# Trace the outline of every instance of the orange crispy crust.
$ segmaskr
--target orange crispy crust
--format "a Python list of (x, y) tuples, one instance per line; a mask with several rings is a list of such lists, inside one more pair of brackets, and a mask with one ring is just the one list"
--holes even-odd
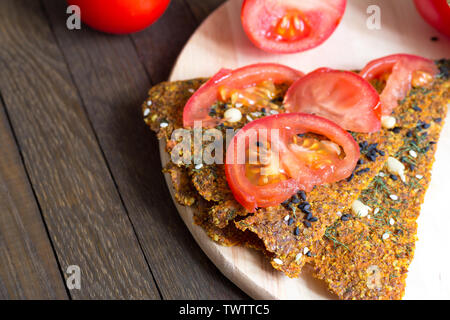
[[(450, 82), (437, 81), (429, 93), (420, 89), (412, 90), (409, 100), (421, 108), (422, 112), (408, 112), (405, 117), (417, 123), (420, 119), (431, 126), (427, 129), (414, 129), (412, 137), (407, 137), (404, 129), (398, 134), (405, 137), (406, 142), (400, 150), (390, 155), (399, 159), (406, 157), (411, 163), (407, 166), (406, 184), (399, 179), (395, 181), (387, 174), (383, 177), (378, 175), (368, 188), (361, 193), (360, 200), (374, 210), (378, 208), (377, 213), (373, 212), (367, 217), (354, 217), (348, 221), (337, 220), (333, 226), (327, 229), (325, 237), (314, 244), (312, 251), (316, 254), (310, 259), (314, 267), (314, 275), (328, 284), (329, 289), (343, 299), (401, 299), (405, 290), (405, 282), (409, 265), (413, 257), (415, 246), (417, 226), (416, 220), (428, 186), (431, 179), (431, 172), (436, 146), (429, 143), (438, 141), (443, 122), (433, 120), (446, 117)], [(417, 154), (417, 158), (410, 157), (409, 150), (414, 150)], [(391, 194), (397, 195), (400, 199), (395, 201), (390, 198)], [(349, 209), (343, 213), (352, 215)]]

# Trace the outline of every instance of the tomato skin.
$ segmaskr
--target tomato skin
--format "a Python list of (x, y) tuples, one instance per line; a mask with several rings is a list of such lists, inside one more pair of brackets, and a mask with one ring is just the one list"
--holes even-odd
[[(248, 37), (255, 46), (265, 51), (273, 53), (294, 53), (304, 51), (318, 46), (328, 39), (335, 30), (340, 22), (345, 11), (346, 5), (346, 0), (315, 0), (313, 7), (310, 0), (305, 6), (301, 1), (288, 1), (287, 5), (281, 1), (275, 0), (244, 0), (241, 12), (241, 19), (243, 28)], [(267, 36), (270, 29), (274, 27), (275, 19), (280, 18), (286, 9), (298, 9), (304, 19), (307, 26), (307, 34), (303, 37), (289, 41), (277, 41)]]
[(446, 0), (414, 0), (415, 5), (420, 14), (429, 24), (442, 33), (450, 38), (450, 7)]
[(115, 34), (126, 34), (136, 32), (144, 29), (157, 20), (164, 12), (168, 6), (170, 0), (68, 0), (69, 5), (76, 5), (80, 7), (82, 21), (94, 29), (105, 32)]
[(412, 78), (415, 71), (423, 71), (434, 77), (438, 73), (438, 69), (433, 61), (419, 56), (407, 54), (394, 54), (370, 61), (360, 72), (359, 75), (368, 81), (381, 77), (385, 74), (390, 74), (385, 87), (380, 95), (382, 115), (390, 115), (394, 109), (398, 106), (398, 101), (402, 100), (407, 94), (411, 87)]
[(335, 122), (343, 128), (350, 131), (367, 133), (379, 131), (381, 128), (381, 116), (380, 99), (378, 94), (374, 88), (365, 80), (353, 72), (336, 70), (325, 68), (319, 68), (297, 80), (288, 90), (284, 100), (284, 104), (288, 112), (299, 112), (316, 114)]
[(424, 71), (432, 72), (434, 73), (436, 71), (434, 63), (432, 60), (420, 56), (409, 54), (393, 54), (370, 61), (360, 72), (359, 75), (363, 78), (367, 80), (371, 80), (378, 77), (387, 72), (390, 73), (392, 69), (397, 62), (402, 59), (406, 59), (411, 61), (425, 69)]
[[(257, 119), (249, 123), (236, 134), (228, 147), (226, 155), (225, 171), (228, 184), (236, 200), (250, 212), (254, 212), (257, 207), (267, 207), (276, 205), (288, 199), (294, 194), (300, 190), (310, 191), (316, 185), (335, 182), (347, 177), (353, 172), (360, 155), (359, 146), (350, 134), (336, 124), (326, 119), (311, 114), (295, 113), (285, 113)], [(279, 143), (273, 140), (269, 141), (280, 150), (280, 161), (285, 169), (298, 175), (276, 183), (261, 186), (253, 185), (245, 175), (245, 164), (238, 164), (237, 141), (253, 130), (257, 132), (259, 128), (267, 130), (276, 129), (281, 133)], [(345, 153), (345, 157), (335, 163), (336, 167), (325, 176), (321, 175), (321, 170), (316, 171), (309, 168), (304, 164), (298, 162), (294, 163), (293, 158), (285, 144), (292, 135), (306, 132), (312, 132), (325, 136), (342, 147)], [(271, 133), (267, 133), (268, 138)]]
[(303, 75), (303, 73), (289, 67), (274, 63), (260, 63), (242, 67), (234, 70), (222, 69), (197, 90), (186, 103), (183, 113), (183, 127), (193, 127), (195, 121), (201, 121), (204, 127), (213, 126), (218, 125), (217, 120), (209, 116), (209, 109), (218, 99), (218, 88), (221, 86), (229, 86), (235, 89), (239, 89), (244, 88), (265, 80), (271, 80), (275, 83), (292, 83)]

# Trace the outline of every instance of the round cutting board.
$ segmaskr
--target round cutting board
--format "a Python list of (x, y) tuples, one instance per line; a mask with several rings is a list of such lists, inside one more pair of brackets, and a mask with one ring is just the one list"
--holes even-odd
[[(412, 0), (349, 0), (343, 20), (333, 35), (322, 46), (299, 54), (279, 55), (266, 53), (253, 46), (243, 32), (240, 21), (240, 11), (242, 0), (230, 0), (210, 15), (197, 30), (188, 42), (179, 57), (169, 80), (179, 80), (211, 76), (222, 67), (233, 68), (256, 62), (276, 62), (288, 65), (305, 72), (324, 66), (339, 69), (357, 69), (363, 67), (369, 60), (393, 53), (411, 53), (435, 59), (450, 56), (450, 40), (439, 34), (423, 21), (415, 9)], [(446, 199), (450, 185), (450, 136), (450, 126), (446, 125), (439, 143), (433, 172), (433, 176), (419, 220), (419, 239), (414, 259), (407, 280), (406, 299), (450, 299), (450, 255), (447, 250), (450, 245), (450, 233), (446, 230), (450, 222), (450, 207)], [(179, 205), (174, 201), (183, 220), (202, 249), (221, 271), (232, 281), (250, 296), (257, 299), (335, 299), (334, 295), (330, 294), (323, 283), (313, 278), (306, 268), (299, 279), (291, 279), (274, 270), (261, 254), (249, 249), (237, 247), (224, 247), (216, 244), (207, 236), (201, 228), (193, 224), (192, 209)], [(161, 142), (160, 149), (163, 166), (170, 160)], [(379, 13), (380, 22), (379, 28), (373, 28), (373, 19)], [(173, 197), (173, 192), (169, 177), (165, 176)], [(438, 36), (439, 41), (430, 41), (432, 36)]]

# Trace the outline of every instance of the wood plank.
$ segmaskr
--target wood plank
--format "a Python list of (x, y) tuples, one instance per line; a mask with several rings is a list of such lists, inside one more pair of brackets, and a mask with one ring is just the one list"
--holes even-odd
[(0, 158), (0, 280), (0, 299), (67, 299), (64, 281), (60, 272), (37, 204), (27, 176), (6, 116), (2, 102), (0, 102), (0, 149), (2, 154)]
[(39, 1), (31, 0), (2, 0), (0, 4), (0, 77), (0, 87), (11, 122), (24, 158), (24, 162), (43, 214), (59, 262), (66, 278), (67, 266), (78, 265), (81, 270), (81, 289), (69, 291), (73, 299), (100, 298), (159, 298), (155, 284), (118, 193), (105, 162), (94, 133), (82, 107), (65, 62), (52, 33)]
[(197, 26), (197, 22), (194, 18), (190, 9), (183, 0), (173, 0), (164, 14), (162, 18), (149, 28), (144, 31), (132, 35), (133, 42), (135, 42), (137, 51), (147, 70), (153, 83), (157, 83), (168, 79), (171, 70), (179, 53), (188, 39), (195, 30)]
[[(195, 243), (180, 218), (172, 202), (162, 175), (157, 140), (143, 122), (140, 107), (151, 84), (143, 68), (130, 37), (105, 35), (83, 26), (82, 31), (70, 32), (64, 26), (64, 4), (55, 0), (45, 0), (44, 3), (53, 26), (54, 31), (67, 58), (74, 80), (80, 89), (80, 93), (121, 194), (163, 297), (167, 299), (235, 299), (246, 297), (242, 292), (224, 277), (220, 273)], [(166, 14), (158, 23), (140, 34), (141, 40), (170, 29), (181, 30), (177, 23), (186, 24), (186, 20), (171, 20), (180, 13), (170, 11), (183, 9), (179, 0), (175, 0)], [(170, 66), (170, 60), (181, 47), (166, 47), (162, 50), (146, 49), (140, 41), (140, 52), (146, 52), (144, 59)], [(157, 72), (168, 74), (168, 68)], [(154, 78), (161, 78), (159, 74), (154, 74)], [(153, 74), (153, 69), (149, 69), (148, 73)], [(173, 42), (181, 43), (180, 39)]]
[(203, 21), (207, 16), (222, 4), (226, 1), (224, 0), (185, 0), (191, 9), (198, 22), (199, 23)]

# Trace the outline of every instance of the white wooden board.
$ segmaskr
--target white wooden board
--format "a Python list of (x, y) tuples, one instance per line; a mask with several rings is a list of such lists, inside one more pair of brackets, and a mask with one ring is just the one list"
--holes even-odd
[[(358, 69), (365, 65), (369, 60), (393, 53), (407, 53), (416, 54), (435, 59), (445, 57), (450, 59), (450, 40), (437, 32), (423, 21), (415, 9), (412, 0), (349, 0), (343, 20), (333, 35), (323, 44), (317, 48), (302, 53), (287, 55), (278, 55), (266, 53), (253, 46), (243, 32), (240, 21), (240, 11), (242, 0), (230, 0), (210, 15), (189, 40), (179, 57), (169, 80), (177, 80), (210, 76), (223, 67), (234, 68), (257, 62), (276, 62), (288, 65), (305, 72), (324, 66), (340, 69)], [(448, 201), (450, 185), (450, 126), (446, 124), (439, 143), (433, 173), (433, 178), (426, 197), (419, 220), (419, 239), (414, 260), (410, 268), (407, 284), (405, 299), (450, 299), (450, 234), (448, 230), (450, 223), (450, 206)], [(180, 214), (195, 239), (207, 255), (224, 274), (250, 296), (257, 299), (332, 299), (336, 297), (328, 293), (323, 283), (312, 278), (307, 269), (299, 279), (291, 279), (276, 271), (263, 258), (259, 253), (243, 248), (230, 248), (217, 245), (208, 238), (201, 228), (193, 224), (191, 209), (177, 205)], [(366, 11), (369, 5), (376, 5), (380, 8), (381, 18), (381, 29), (369, 29), (366, 23), (369, 15)], [(169, 159), (160, 145), (162, 163), (166, 164)], [(438, 36), (440, 41), (434, 42), (430, 41), (431, 36)], [(165, 177), (172, 192), (169, 180)]]

